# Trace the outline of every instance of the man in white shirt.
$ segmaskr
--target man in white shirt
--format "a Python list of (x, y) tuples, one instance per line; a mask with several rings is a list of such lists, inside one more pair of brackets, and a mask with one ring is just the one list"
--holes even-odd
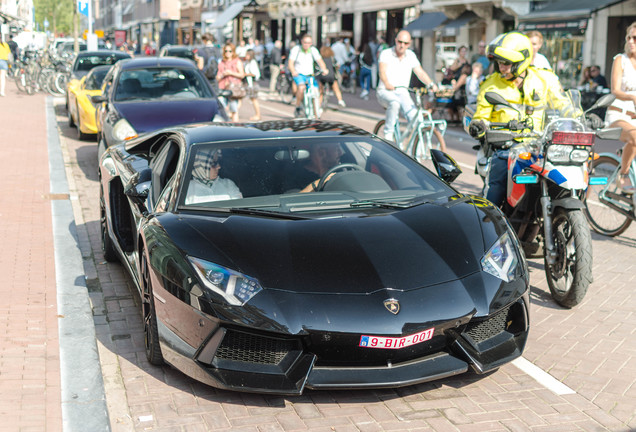
[[(295, 116), (299, 118), (302, 114), (302, 110), (300, 106), (303, 100), (305, 91), (307, 84), (310, 80), (310, 76), (314, 76), (314, 62), (318, 65), (323, 75), (327, 75), (328, 71), (324, 61), (318, 50), (312, 44), (312, 37), (306, 33), (301, 39), (301, 44), (293, 47), (289, 55), (288, 62), (288, 68), (297, 86), (296, 97), (296, 105)], [(316, 88), (318, 87), (318, 80), (314, 78), (313, 83)]]
[(390, 141), (394, 141), (394, 129), (399, 117), (400, 108), (409, 121), (416, 115), (417, 109), (408, 91), (412, 72), (416, 75), (421, 82), (432, 87), (437, 92), (437, 86), (422, 67), (414, 52), (408, 48), (411, 42), (411, 34), (405, 30), (401, 30), (395, 38), (395, 47), (381, 51), (379, 58), (379, 76), (380, 80), (376, 93), (378, 101), (387, 109), (384, 131), (385, 138)]

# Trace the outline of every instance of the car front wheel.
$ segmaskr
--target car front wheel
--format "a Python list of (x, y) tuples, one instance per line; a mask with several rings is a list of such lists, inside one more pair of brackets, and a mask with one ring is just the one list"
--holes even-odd
[(152, 365), (159, 366), (164, 364), (164, 361), (159, 343), (158, 328), (149, 266), (145, 251), (141, 251), (141, 263), (140, 267), (141, 272), (142, 294), (142, 310), (144, 326), (144, 336), (146, 355), (148, 360)]

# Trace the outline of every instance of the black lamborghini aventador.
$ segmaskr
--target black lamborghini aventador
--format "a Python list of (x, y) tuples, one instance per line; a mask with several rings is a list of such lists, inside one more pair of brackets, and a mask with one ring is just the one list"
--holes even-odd
[(148, 360), (157, 366), (165, 361), (191, 377), (219, 388), (265, 393), (300, 394), (305, 389), (348, 389), (404, 386), (466, 372), (470, 368), (479, 373), (490, 371), (522, 355), (529, 328), (528, 270), (517, 239), (500, 211), (482, 198), (460, 193), (448, 185), (460, 171), (452, 159), (439, 151), (432, 151), (437, 175), (386, 142), (358, 128), (342, 123), (301, 120), (247, 124), (207, 124), (164, 129), (109, 148), (100, 160), (102, 247), (107, 260), (122, 260), (140, 292)]

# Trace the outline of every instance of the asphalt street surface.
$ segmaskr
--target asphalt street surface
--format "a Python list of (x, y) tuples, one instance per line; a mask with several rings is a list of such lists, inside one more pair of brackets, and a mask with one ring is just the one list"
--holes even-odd
[[(77, 386), (72, 371), (81, 376), (96, 366), (102, 378), (86, 385), (98, 391), (87, 397), (86, 412), (98, 412), (104, 404), (108, 412), (97, 418), (94, 430), (133, 431), (421, 431), (636, 431), (636, 337), (633, 324), (636, 310), (636, 224), (616, 239), (593, 234), (594, 280), (583, 303), (570, 310), (559, 307), (550, 297), (541, 259), (528, 260), (531, 273), (531, 332), (522, 358), (487, 375), (468, 374), (400, 389), (353, 391), (307, 391), (303, 396), (289, 397), (248, 394), (217, 390), (194, 381), (168, 366), (157, 368), (146, 362), (138, 295), (122, 266), (105, 262), (100, 245), (96, 142), (77, 140), (76, 130), (69, 127), (63, 99), (18, 95), (7, 82), (8, 97), (0, 99), (0, 117), (13, 145), (39, 145), (36, 153), (21, 148), (18, 155), (2, 158), (0, 206), (0, 290), (11, 303), (0, 307), (0, 320), (4, 330), (0, 341), (0, 415), (3, 419), (0, 430), (93, 430), (82, 428), (82, 407), (64, 408), (70, 390)], [(58, 200), (69, 205), (72, 216), (70, 229), (82, 271), (79, 296), (86, 296), (92, 321), (83, 327), (93, 327), (94, 341), (70, 342), (95, 348), (98, 355), (86, 357), (85, 364), (75, 364), (67, 358), (69, 331), (60, 324), (64, 299), (50, 299), (67, 267), (51, 266), (51, 256), (67, 261), (69, 256), (60, 256), (55, 232), (57, 211)], [(43, 271), (48, 275), (48, 308), (42, 307), (39, 326), (50, 330), (48, 350), (37, 352), (37, 360), (32, 348), (17, 349), (29, 345), (33, 318), (20, 325), (8, 325), (35, 300), (33, 296), (7, 295), (23, 288), (25, 281), (20, 273), (32, 271), (15, 263), (36, 258), (40, 253), (49, 258)], [(472, 140), (459, 128), (450, 128), (446, 135), (448, 150), (465, 171), (453, 185), (462, 192), (477, 193), (481, 182), (472, 172), (475, 159)], [(49, 193), (41, 221), (15, 216), (32, 210), (23, 203), (16, 205), (16, 197), (26, 197), (9, 179), (19, 178), (31, 183), (35, 172), (42, 191), (55, 173), (56, 164), (66, 175), (67, 191), (27, 194), (27, 201), (38, 203)], [(344, 121), (371, 131), (383, 112), (372, 95), (368, 101), (346, 94), (347, 108), (326, 110), (322, 119)], [(290, 118), (294, 108), (264, 94), (261, 101), (262, 120)], [(27, 366), (17, 373), (7, 365), (20, 361), (27, 365), (36, 360), (47, 367), (40, 386), (28, 379)], [(60, 152), (60, 161), (52, 161), (47, 174), (41, 141), (48, 141), (49, 155)], [(241, 118), (246, 120), (254, 114), (248, 100), (242, 101)], [(31, 237), (15, 235), (23, 224), (36, 226)], [(15, 112), (26, 118), (19, 123), (8, 123), (8, 114)], [(619, 143), (603, 143), (605, 152), (618, 147)], [(20, 169), (37, 162), (41, 166), (31, 170)], [(50, 347), (57, 348), (56, 334), (59, 330), (60, 353)], [(30, 249), (16, 258), (16, 249)], [(29, 417), (29, 401), (34, 403)]]

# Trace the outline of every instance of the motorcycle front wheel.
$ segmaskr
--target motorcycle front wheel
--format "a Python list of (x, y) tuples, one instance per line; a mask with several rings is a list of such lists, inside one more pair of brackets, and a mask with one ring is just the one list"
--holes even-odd
[[(592, 161), (592, 176), (606, 177), (610, 183), (609, 185), (589, 185), (585, 199), (585, 214), (592, 228), (597, 232), (601, 234), (614, 237), (623, 233), (630, 225), (632, 221), (628, 216), (613, 209), (599, 199), (604, 190), (615, 192), (616, 188), (613, 184), (615, 178), (614, 174), (618, 171), (619, 162), (611, 157), (601, 156)], [(628, 211), (630, 210), (629, 206), (619, 200), (611, 199), (616, 205)]]
[(559, 208), (554, 214), (552, 222), (553, 228), (553, 239), (557, 254), (555, 263), (551, 266), (545, 257), (545, 268), (547, 281), (552, 295), (556, 302), (565, 308), (571, 308), (579, 304), (583, 299), (592, 281), (592, 241), (589, 227), (581, 210), (567, 210)]

